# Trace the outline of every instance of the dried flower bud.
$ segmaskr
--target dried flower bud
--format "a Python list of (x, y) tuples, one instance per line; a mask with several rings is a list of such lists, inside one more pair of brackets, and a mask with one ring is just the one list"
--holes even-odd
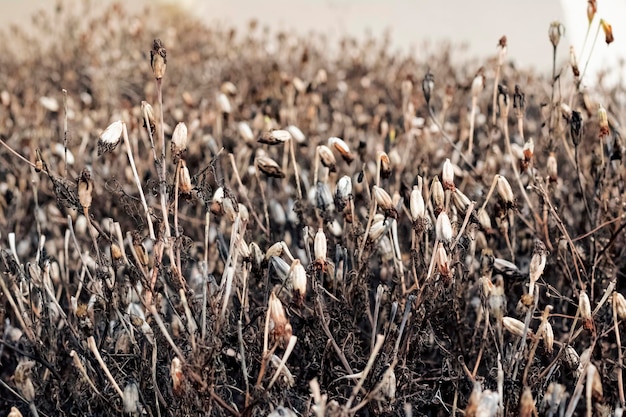
[(379, 207), (384, 211), (390, 210), (394, 209), (393, 203), (391, 198), (389, 194), (385, 190), (378, 186), (374, 185), (372, 189), (372, 193)]
[(184, 160), (181, 160), (179, 171), (179, 185), (181, 193), (188, 194), (192, 191), (193, 187), (191, 180), (189, 171)]
[(536, 240), (533, 254), (531, 259), (530, 266), (530, 270), (529, 274), (530, 278), (529, 294), (533, 296), (534, 290), (534, 286), (537, 280), (540, 278), (544, 271), (546, 262), (546, 248), (544, 244), (540, 240)]
[(319, 262), (326, 262), (327, 256), (327, 241), (326, 236), (322, 228), (319, 228), (315, 236), (314, 241), (314, 252), (315, 260)]
[(368, 236), (370, 241), (375, 242), (383, 235), (387, 228), (388, 222), (383, 215), (376, 214), (372, 223), (370, 227), (369, 235)]
[(554, 152), (551, 152), (548, 157), (547, 161), (547, 165), (546, 167), (549, 179), (552, 182), (556, 182), (558, 179), (558, 169), (557, 160), (555, 155)]
[(336, 137), (330, 137), (328, 140), (328, 147), (337, 151), (345, 161), (349, 164), (354, 160), (354, 155), (351, 153), (349, 148), (345, 141), (340, 138)]
[(483, 208), (479, 209), (477, 213), (478, 219), (480, 224), (484, 230), (489, 231), (492, 229), (492, 225), (490, 216), (489, 215)]
[(420, 189), (414, 185), (410, 195), (410, 209), (411, 215), (413, 222), (417, 222), (419, 220), (423, 219), (425, 215), (425, 202)]
[(286, 342), (292, 335), (292, 328), (287, 318), (282, 303), (272, 290), (268, 304), (270, 323), (270, 328), (274, 338), (281, 339)]
[(602, 106), (600, 106), (598, 110), (598, 115), (600, 131), (599, 135), (601, 139), (602, 138), (608, 136), (610, 132), (609, 128), (608, 117), (606, 109)]
[(343, 176), (338, 180), (336, 190), (336, 198), (342, 201), (347, 200), (351, 196), (352, 192), (352, 184), (351, 177), (347, 176)]
[(296, 293), (300, 302), (304, 300), (306, 294), (307, 282), (306, 272), (304, 267), (298, 259), (295, 259), (292, 263), (290, 269), (289, 276), (291, 280), (294, 292)]
[(590, 303), (588, 296), (585, 291), (581, 291), (581, 292), (579, 296), (579, 301), (578, 308), (582, 319), (585, 320), (590, 320), (592, 317), (592, 313)]
[(592, 25), (591, 24), (597, 12), (597, 1), (595, 0), (588, 0), (587, 3), (587, 16), (589, 25)]
[(564, 26), (559, 22), (558, 21), (554, 21), (550, 23), (549, 32), (549, 39), (555, 49), (557, 47), (559, 43), (564, 30)]
[(18, 390), (25, 400), (29, 402), (33, 401), (35, 397), (35, 390), (30, 374), (31, 370), (35, 364), (33, 361), (21, 360), (20, 361), (15, 369), (13, 377), (13, 381)]
[(553, 329), (550, 323), (546, 321), (543, 330), (542, 335), (543, 341), (546, 351), (548, 354), (552, 354), (553, 352), (554, 336)]
[[(525, 326), (524, 322), (514, 318), (506, 316), (502, 318), (502, 323), (505, 329), (514, 335), (519, 337), (523, 336)], [(532, 331), (528, 328), (528, 336), (532, 336)]]
[(471, 201), (467, 196), (458, 189), (455, 188), (453, 194), (452, 193), (452, 198), (454, 205), (457, 209), (458, 210), (464, 213), (466, 212), (472, 202)]
[(320, 145), (318, 148), (319, 157), (322, 164), (332, 172), (336, 172), (336, 159), (330, 148), (324, 145)]
[(273, 130), (264, 132), (259, 138), (258, 142), (270, 145), (274, 145), (284, 143), (288, 141), (292, 138), (291, 134), (286, 130)]
[(426, 103), (430, 104), (431, 95), (434, 89), (434, 78), (433, 74), (428, 71), (424, 78), (422, 82), (422, 88)]
[(255, 161), (255, 166), (262, 172), (266, 175), (270, 177), (279, 178), (284, 178), (285, 175), (276, 161), (266, 156), (258, 156)]
[(622, 320), (626, 319), (626, 298), (620, 293), (616, 291), (615, 291), (613, 295), (613, 301), (615, 305), (615, 310), (618, 319)]
[(611, 44), (614, 40), (614, 38), (611, 25), (603, 19), (600, 19), (600, 24), (604, 32), (605, 36), (605, 41), (607, 45)]
[(572, 69), (573, 74), (575, 78), (579, 78), (580, 74), (575, 50), (573, 46), (570, 46), (570, 65)]
[(449, 217), (445, 211), (442, 211), (437, 218), (436, 223), (436, 235), (438, 240), (440, 241), (449, 243), (452, 239), (452, 228)]
[(98, 156), (101, 156), (102, 154), (112, 152), (118, 145), (122, 136), (123, 128), (123, 124), (121, 119), (110, 124), (100, 136), (97, 144), (98, 150)]
[(498, 175), (497, 184), (497, 190), (500, 197), (505, 203), (510, 204), (514, 204), (514, 197), (512, 189), (507, 179), (503, 175)]
[(181, 122), (176, 125), (176, 126), (172, 135), (171, 149), (173, 154), (176, 159), (185, 151), (187, 147), (188, 137), (188, 131), (185, 123)]
[(442, 173), (442, 177), (443, 185), (444, 189), (455, 190), (454, 179), (454, 169), (451, 162), (449, 158), (446, 158), (443, 166)]
[(475, 77), (472, 82), (471, 89), (471, 93), (473, 97), (478, 97), (479, 94), (483, 91), (485, 83), (485, 78), (481, 70), (479, 72)]
[[(154, 114), (154, 110), (152, 106), (148, 103), (146, 101), (142, 101), (141, 105), (143, 118), (143, 124), (145, 128), (149, 128), (151, 132), (154, 132), (156, 124), (156, 118)], [(148, 124), (146, 126), (146, 120)]]
[(572, 110), (570, 121), (570, 131), (574, 145), (577, 146), (579, 145), (582, 139), (583, 129), (583, 121), (581, 113), (575, 110)]
[(171, 362), (170, 371), (170, 375), (172, 379), (173, 390), (176, 395), (182, 395), (182, 389), (183, 381), (182, 362), (178, 357), (174, 357)]
[(448, 277), (450, 274), (450, 268), (449, 259), (445, 248), (442, 242), (439, 242), (435, 253), (435, 264), (440, 274), (444, 277)]
[(431, 195), (432, 201), (434, 208), (435, 214), (437, 215), (443, 210), (445, 201), (445, 195), (442, 184), (437, 176), (435, 176), (431, 184)]
[(252, 130), (247, 122), (241, 122), (238, 123), (237, 127), (239, 134), (244, 140), (246, 143), (250, 143), (254, 140), (254, 136)]
[(504, 61), (506, 57), (507, 49), (507, 38), (506, 36), (502, 36), (499, 40), (498, 45), (499, 50), (498, 57), (498, 65), (501, 66), (504, 64)]
[(153, 47), (151, 51), (151, 65), (155, 78), (158, 80), (162, 79), (165, 73), (167, 60), (166, 55), (166, 51), (163, 44), (160, 39), (155, 39), (153, 42)]
[(93, 184), (93, 180), (91, 178), (90, 173), (86, 168), (82, 171), (78, 181), (78, 193), (79, 201), (84, 210), (86, 216), (88, 215), (88, 211), (91, 205), (92, 201)]

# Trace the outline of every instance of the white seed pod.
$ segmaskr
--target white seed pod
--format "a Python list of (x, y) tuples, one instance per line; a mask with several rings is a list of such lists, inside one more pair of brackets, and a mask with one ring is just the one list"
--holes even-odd
[(179, 396), (182, 392), (183, 378), (184, 376), (182, 370), (182, 362), (177, 356), (172, 359), (170, 369), (170, 375), (172, 379), (173, 391)]
[(324, 166), (332, 172), (336, 171), (336, 159), (330, 148), (325, 145), (320, 145), (318, 148), (318, 152), (320, 160)]
[(328, 147), (337, 151), (341, 156), (347, 163), (351, 163), (354, 159), (354, 155), (350, 151), (349, 147), (343, 139), (336, 137), (330, 137), (328, 140)]
[(442, 276), (448, 276), (450, 272), (450, 268), (449, 259), (445, 248), (442, 242), (439, 242), (435, 254), (435, 263), (437, 268), (439, 272)]
[(613, 301), (615, 305), (615, 310), (618, 320), (622, 320), (626, 319), (626, 298), (620, 293), (616, 291), (615, 291), (613, 295)]
[(384, 216), (379, 214), (376, 214), (372, 223), (370, 227), (369, 236), (368, 236), (371, 241), (376, 241), (383, 235), (387, 228), (388, 223)]
[(530, 269), (529, 273), (530, 279), (529, 294), (533, 294), (534, 285), (544, 272), (546, 261), (546, 250), (545, 246), (541, 241), (537, 240), (535, 243), (535, 247), (533, 255), (531, 259), (530, 265)]
[(443, 210), (445, 201), (445, 195), (443, 187), (437, 176), (435, 176), (431, 184), (431, 197), (434, 208), (436, 213), (437, 213)]
[(482, 208), (478, 210), (477, 214), (480, 225), (487, 231), (492, 229), (492, 225), (490, 215)]
[[(505, 316), (507, 317), (503, 317), (502, 322), (504, 328), (515, 336), (522, 337), (524, 332), (525, 324), (521, 321), (512, 317)], [(528, 329), (527, 336), (533, 335), (531, 329)]]
[(300, 300), (304, 300), (306, 294), (307, 284), (307, 279), (306, 272), (304, 267), (298, 259), (295, 259), (292, 263), (290, 269), (289, 275), (291, 279), (293, 291), (299, 296)]
[(458, 210), (462, 212), (466, 212), (469, 207), (471, 203), (471, 200), (462, 192), (457, 188), (453, 189), (452, 198), (454, 204), (457, 209)]
[(585, 291), (581, 291), (579, 295), (579, 299), (578, 308), (582, 319), (585, 320), (589, 320), (592, 318), (592, 314), (589, 297), (588, 296)]
[(345, 201), (351, 196), (352, 192), (352, 182), (351, 177), (346, 175), (340, 178), (337, 183), (336, 192), (336, 197), (340, 200)]
[(304, 143), (306, 139), (305, 135), (304, 134), (298, 127), (294, 125), (287, 126), (287, 130), (290, 134), (293, 139), (298, 143)]
[(276, 130), (266, 131), (258, 138), (258, 142), (265, 144), (271, 145), (275, 145), (284, 143), (292, 139), (290, 132), (286, 130), (274, 129)]
[(514, 195), (511, 187), (507, 179), (503, 175), (498, 175), (497, 184), (497, 189), (498, 193), (503, 201), (508, 204), (514, 204)]
[(183, 122), (179, 122), (176, 126), (172, 135), (171, 149), (173, 154), (179, 155), (187, 149), (188, 137), (188, 130), (186, 124)]
[(436, 234), (438, 241), (445, 242), (449, 243), (452, 239), (452, 228), (449, 217), (446, 212), (442, 211), (437, 218), (436, 223)]
[(122, 136), (123, 130), (123, 124), (121, 119), (110, 124), (102, 133), (99, 138), (97, 146), (98, 148), (98, 157), (105, 153), (112, 152), (117, 147), (120, 142)]
[(455, 190), (454, 179), (454, 169), (451, 162), (449, 158), (446, 158), (442, 170), (442, 175), (443, 187), (446, 189)]
[(268, 260), (272, 257), (274, 256), (278, 257), (282, 256), (282, 255), (284, 251), (284, 246), (282, 241), (279, 241), (270, 246), (267, 250), (265, 255), (265, 259)]
[(543, 329), (542, 336), (543, 341), (546, 351), (549, 355), (553, 353), (554, 335), (553, 329), (550, 323), (546, 321)]
[(392, 200), (389, 194), (385, 190), (380, 187), (374, 185), (372, 189), (372, 193), (379, 207), (384, 211), (393, 210), (394, 208)]
[(411, 216), (414, 223), (424, 218), (425, 214), (425, 204), (423, 196), (420, 189), (414, 185), (410, 195), (410, 208)]
[(321, 262), (326, 262), (327, 256), (327, 239), (325, 234), (322, 228), (319, 228), (315, 236), (314, 241), (314, 252), (315, 260)]
[(138, 413), (138, 405), (140, 404), (137, 384), (133, 382), (129, 382), (125, 387), (123, 393), (123, 405), (125, 413)]
[(254, 136), (252, 130), (247, 122), (242, 121), (238, 123), (237, 127), (239, 135), (243, 138), (246, 143), (252, 143), (254, 140)]
[(193, 187), (191, 180), (189, 171), (184, 160), (181, 161), (179, 172), (179, 185), (181, 193), (188, 194), (192, 191)]
[(11, 407), (11, 409), (7, 417), (23, 417), (22, 413), (15, 407)]
[(230, 114), (232, 110), (232, 107), (229, 99), (227, 95), (223, 93), (219, 93), (217, 97), (217, 107), (220, 112), (226, 114)]

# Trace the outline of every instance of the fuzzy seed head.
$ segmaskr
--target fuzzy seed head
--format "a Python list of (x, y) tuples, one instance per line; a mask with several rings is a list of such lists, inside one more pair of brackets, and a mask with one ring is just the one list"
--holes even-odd
[(449, 243), (452, 239), (452, 233), (453, 235), (451, 223), (449, 217), (445, 211), (442, 211), (437, 218), (436, 223), (436, 232), (437, 238), (440, 242), (444, 242)]
[(354, 155), (350, 151), (349, 147), (344, 140), (338, 137), (330, 137), (328, 140), (328, 147), (338, 152), (344, 160), (349, 164), (354, 160)]
[(98, 156), (101, 156), (102, 154), (112, 152), (117, 147), (120, 142), (122, 136), (123, 130), (123, 124), (121, 119), (110, 124), (104, 131), (100, 136), (97, 144), (98, 150)]
[(615, 291), (613, 295), (613, 301), (615, 305), (615, 311), (618, 319), (621, 320), (625, 320), (626, 318), (626, 298), (620, 293), (616, 291)]
[(279, 178), (284, 178), (285, 176), (284, 172), (281, 169), (278, 163), (272, 159), (266, 156), (257, 156), (255, 161), (255, 165), (258, 169), (260, 171), (266, 175), (270, 177)]
[(170, 375), (172, 379), (173, 391), (179, 396), (182, 392), (183, 379), (182, 364), (181, 360), (177, 357), (174, 357), (171, 362), (170, 371)]
[(326, 236), (322, 228), (319, 228), (315, 236), (314, 241), (314, 251), (315, 261), (326, 262), (327, 256), (327, 241)]
[(442, 177), (443, 185), (444, 189), (455, 190), (454, 179), (454, 169), (451, 162), (449, 158), (446, 158), (443, 166), (442, 173)]
[(179, 157), (181, 153), (186, 150), (188, 141), (188, 130), (186, 124), (180, 121), (176, 126), (172, 135), (171, 149), (173, 154)]
[(411, 216), (414, 223), (424, 218), (425, 214), (425, 202), (421, 190), (417, 186), (413, 186), (410, 196), (410, 208)]
[(514, 204), (514, 195), (510, 184), (507, 179), (503, 176), (499, 174), (497, 182), (497, 190), (499, 195), (504, 202), (508, 204)]
[(318, 148), (319, 157), (322, 164), (332, 172), (336, 172), (336, 159), (330, 148), (325, 145), (320, 145)]
[(592, 312), (589, 298), (585, 291), (581, 291), (580, 295), (579, 296), (579, 301), (578, 308), (581, 316), (583, 320), (590, 320), (592, 317)]

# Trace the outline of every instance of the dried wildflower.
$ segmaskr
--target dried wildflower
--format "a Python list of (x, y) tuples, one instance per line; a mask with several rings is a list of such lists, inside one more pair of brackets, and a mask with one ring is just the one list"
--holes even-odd
[(324, 145), (320, 145), (318, 148), (319, 157), (322, 164), (332, 172), (336, 172), (336, 159), (330, 148)]
[(246, 143), (250, 143), (254, 140), (254, 136), (252, 131), (248, 123), (244, 122), (239, 122), (237, 126), (238, 131), (240, 136), (243, 138)]
[(179, 179), (180, 183), (179, 184), (181, 193), (186, 194), (192, 193), (193, 186), (191, 180), (190, 174), (185, 161), (181, 159), (179, 169)]
[(292, 262), (289, 272), (289, 277), (291, 281), (293, 289), (297, 296), (300, 303), (304, 300), (306, 293), (307, 283), (307, 279), (306, 272), (303, 265), (301, 264), (300, 260), (296, 259)]
[(597, 12), (597, 1), (595, 0), (588, 0), (587, 3), (587, 16), (589, 25), (592, 25), (591, 24)]
[(173, 154), (176, 159), (186, 150), (188, 141), (188, 132), (187, 127), (184, 122), (179, 122), (176, 126), (172, 135), (171, 149)]
[(264, 132), (258, 139), (258, 142), (265, 144), (271, 145), (275, 145), (284, 143), (292, 139), (292, 137), (288, 130), (272, 130)]
[(343, 176), (338, 180), (336, 190), (336, 198), (341, 201), (347, 200), (352, 194), (352, 179), (348, 176)]
[[(506, 316), (508, 317), (503, 317), (502, 322), (505, 329), (514, 335), (519, 337), (523, 336), (525, 326), (523, 322), (517, 319)], [(528, 328), (527, 336), (532, 336), (532, 331)]]
[(449, 217), (445, 211), (442, 211), (437, 218), (436, 223), (436, 235), (438, 240), (440, 241), (449, 243), (452, 239), (452, 228)]
[(279, 178), (284, 178), (285, 176), (284, 172), (281, 169), (277, 162), (270, 158), (266, 156), (258, 156), (255, 161), (255, 166), (262, 172), (266, 175), (270, 177)]
[(590, 331), (593, 327), (593, 323), (592, 312), (589, 298), (585, 291), (581, 291), (579, 295), (579, 299), (578, 308), (580, 315), (584, 323), (584, 327)]
[(15, 369), (13, 377), (13, 381), (18, 390), (25, 400), (29, 402), (33, 401), (35, 397), (35, 390), (30, 374), (31, 370), (35, 364), (33, 361), (21, 360)]
[(615, 291), (613, 295), (613, 301), (615, 305), (615, 309), (617, 316), (617, 318), (621, 320), (625, 320), (626, 318), (626, 298), (620, 293), (616, 291)]
[(570, 46), (570, 55), (569, 53), (570, 61), (570, 65), (572, 69), (573, 74), (575, 78), (579, 78), (580, 74), (575, 50), (573, 46)]
[(123, 129), (123, 125), (121, 119), (110, 124), (100, 136), (97, 144), (98, 150), (98, 156), (101, 156), (102, 154), (112, 152), (117, 147), (120, 142), (122, 135)]
[(504, 64), (504, 61), (506, 57), (507, 49), (507, 38), (506, 36), (502, 36), (499, 40), (498, 45), (499, 50), (498, 57), (498, 65), (501, 66)]
[(431, 197), (434, 208), (435, 214), (437, 215), (443, 210), (445, 202), (445, 195), (443, 187), (437, 176), (435, 176), (431, 184)]
[(286, 344), (292, 335), (292, 328), (287, 318), (282, 303), (272, 290), (268, 304), (270, 323), (270, 329), (273, 335), (276, 340), (283, 340)]
[[(148, 103), (143, 100), (141, 104), (143, 119), (143, 125), (145, 128), (149, 128), (151, 132), (154, 132), (156, 124), (156, 118), (154, 114), (154, 110), (152, 106)], [(146, 120), (148, 124), (146, 126)]]
[(375, 200), (378, 206), (382, 209), (386, 216), (391, 218), (396, 219), (398, 214), (394, 206), (392, 199), (386, 191), (380, 187), (374, 185), (372, 189), (372, 193)]
[(182, 363), (180, 359), (176, 356), (171, 360), (170, 370), (170, 374), (172, 381), (173, 390), (176, 395), (181, 395), (182, 393), (183, 380), (184, 376), (182, 370)]
[(166, 51), (162, 42), (160, 39), (155, 39), (153, 42), (153, 47), (151, 51), (151, 65), (155, 78), (158, 80), (162, 79), (165, 73), (167, 60), (166, 55)]
[(549, 355), (553, 353), (554, 335), (553, 329), (550, 323), (546, 321), (543, 329), (542, 336), (543, 341), (546, 351)]
[(78, 181), (78, 193), (79, 201), (84, 211), (85, 216), (88, 216), (88, 212), (92, 202), (93, 182), (90, 175), (90, 172), (86, 168), (82, 171)]
[(446, 158), (442, 170), (442, 180), (444, 189), (449, 190), (455, 190), (454, 179), (454, 168), (449, 158)]
[(605, 41), (607, 45), (611, 44), (614, 40), (613, 32), (612, 31), (612, 27), (608, 22), (601, 18), (600, 23), (605, 35)]
[(507, 179), (503, 175), (498, 175), (497, 184), (497, 190), (500, 197), (503, 201), (509, 205), (514, 205), (514, 195), (511, 187)]
[(354, 160), (354, 157), (345, 141), (340, 138), (336, 137), (330, 137), (328, 140), (328, 147), (337, 151), (345, 161), (349, 164)]
[(370, 241), (375, 242), (383, 235), (387, 228), (387, 221), (383, 215), (377, 214), (375, 216), (371, 226), (370, 227), (369, 235), (368, 236)]
[(558, 179), (558, 167), (556, 157), (554, 153), (555, 152), (551, 152), (548, 157), (547, 162), (547, 169), (548, 177), (551, 182), (556, 182)]
[(327, 241), (326, 236), (322, 228), (319, 228), (315, 236), (314, 241), (314, 252), (315, 262), (322, 264), (326, 262), (327, 256)]
[(550, 41), (555, 49), (556, 49), (559, 43), (564, 31), (564, 26), (558, 21), (554, 21), (550, 23), (549, 32), (549, 37)]
[(434, 255), (435, 257), (435, 264), (439, 272), (442, 277), (449, 277), (450, 273), (450, 265), (448, 255), (446, 250), (442, 242), (439, 242), (436, 251)]
[(544, 244), (539, 240), (535, 240), (535, 244), (533, 253), (530, 264), (530, 270), (529, 274), (530, 278), (529, 294), (532, 295), (534, 292), (534, 286), (537, 280), (540, 278), (544, 271), (546, 262), (546, 248)]
[(610, 133), (608, 119), (608, 117), (606, 109), (602, 106), (600, 106), (598, 110), (598, 115), (600, 131), (599, 136), (601, 138), (608, 136)]
[(383, 179), (389, 178), (392, 172), (391, 162), (389, 156), (386, 152), (380, 152), (379, 156), (380, 164), (380, 174)]
[(426, 103), (430, 104), (431, 95), (434, 89), (434, 78), (433, 74), (428, 71), (424, 78), (422, 82), (422, 88)]
[(425, 214), (425, 202), (420, 189), (414, 185), (410, 195), (410, 208), (411, 216), (414, 223), (424, 218)]

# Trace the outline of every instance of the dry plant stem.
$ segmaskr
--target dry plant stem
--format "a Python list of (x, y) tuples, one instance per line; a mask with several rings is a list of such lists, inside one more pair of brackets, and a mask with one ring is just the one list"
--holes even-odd
[(532, 363), (538, 346), (542, 336), (541, 336), (546, 325), (549, 315), (553, 308), (550, 304), (544, 308), (540, 325), (537, 330), (535, 339), (533, 341), (526, 362), (526, 366), (523, 374), (522, 381), (522, 386), (527, 386), (527, 379), (529, 370)]
[(466, 211), (466, 213), (462, 225), (457, 234), (457, 236), (451, 248), (455, 248), (458, 244), (465, 230), (466, 229), (474, 209), (476, 202), (472, 201), (468, 207)]
[(624, 407), (626, 404), (624, 391), (623, 378), (623, 358), (622, 349), (621, 338), (619, 330), (619, 326), (617, 312), (617, 302), (615, 297), (613, 297), (613, 302), (612, 304), (614, 328), (617, 346), (618, 366), (616, 366), (617, 380), (619, 398), (621, 407)]
[(249, 396), (250, 398), (249, 389), (249, 377), (248, 373), (245, 353), (245, 349), (242, 328), (241, 314), (240, 318), (237, 323), (237, 332), (240, 350), (242, 372), (246, 388), (245, 406), (247, 407), (249, 403)]
[(263, 208), (264, 212), (265, 220), (265, 232), (267, 237), (270, 238), (270, 221), (269, 216), (267, 199), (265, 194), (265, 190), (262, 182), (260, 178), (259, 169), (255, 163), (255, 175), (260, 188), (260, 193), (262, 197)]
[(364, 407), (374, 398), (376, 398), (377, 394), (382, 390), (384, 382), (385, 374), (392, 372), (397, 364), (397, 359), (395, 359), (387, 369), (383, 375), (382, 379), (365, 397), (361, 402), (349, 410), (350, 414), (354, 414), (358, 411)]
[(100, 354), (94, 338), (93, 336), (89, 336), (87, 339), (89, 349), (94, 355), (100, 366), (103, 370), (116, 391), (122, 400), (125, 398), (123, 392), (113, 377), (108, 368), (104, 362)]
[(292, 335), (290, 338), (280, 363), (275, 372), (266, 389), (266, 391), (269, 391), (278, 378), (284, 368), (286, 363), (294, 348), (297, 341), (297, 337)]
[(1, 144), (15, 156), (23, 162), (29, 165), (34, 169), (37, 169), (36, 165), (32, 163), (10, 147), (4, 140), (0, 138), (0, 144)]
[(373, 349), (375, 345), (378, 328), (378, 320), (380, 309), (380, 305), (384, 289), (382, 285), (378, 285), (375, 298), (375, 305), (373, 319), (372, 330), (373, 328), (371, 343), (371, 349)]
[(98, 396), (102, 396), (102, 395), (97, 388), (92, 380), (89, 376), (80, 359), (75, 351), (71, 349), (69, 356), (72, 357), (72, 361), (83, 377), (88, 383), (93, 390)]
[[(64, 143), (64, 171), (67, 171), (67, 145), (68, 127), (68, 123), (67, 100), (67, 89), (62, 89), (63, 98), (64, 116), (64, 138), (63, 136)], [(65, 172), (63, 172), (61, 176), (65, 176)]]
[(152, 370), (151, 368), (153, 382), (154, 386), (155, 402), (157, 410), (157, 416), (160, 417), (161, 414), (160, 409), (159, 402), (161, 402), (165, 405), (166, 403), (159, 389), (159, 386), (157, 380), (157, 360), (158, 358), (157, 345), (155, 342), (152, 346)]
[(494, 85), (492, 99), (492, 125), (496, 127), (497, 114), (496, 110), (497, 108), (497, 96), (499, 80), (500, 79), (501, 67), (500, 63), (498, 62), (496, 66), (496, 72), (494, 81)]
[(345, 409), (352, 412), (351, 408), (352, 404), (358, 393), (361, 389), (366, 378), (369, 373), (380, 350), (384, 342), (384, 336), (377, 334), (375, 346), (371, 353), (365, 368), (361, 373), (361, 377), (356, 385), (353, 389), (352, 393), (345, 406)]
[(321, 296), (317, 294), (316, 299), (316, 305), (319, 316), (320, 317), (323, 329), (335, 351), (339, 357), (341, 362), (348, 374), (348, 375), (352, 375), (354, 373), (349, 364), (345, 356), (342, 351), (337, 344), (328, 326), (324, 312), (322, 306), (321, 300)]
[(35, 335), (30, 325), (29, 327), (24, 320), (24, 317), (27, 317), (26, 312), (20, 310), (12, 295), (12, 291), (10, 291), (5, 282), (3, 278), (0, 278), (0, 287), (6, 298), (14, 311), (16, 317), (19, 322), (23, 332), (24, 332), (31, 343), (35, 343), (36, 341)]
[(82, 252), (79, 244), (76, 237), (71, 216), (68, 214), (67, 219), (68, 228), (73, 241), (77, 252), (81, 261), (81, 263), (90, 279), (93, 280), (93, 277), (87, 265)]
[(127, 130), (126, 123), (122, 123), (123, 129), (122, 129), (125, 146), (133, 174), (140, 196), (141, 200), (144, 210), (149, 229), (150, 237), (152, 240), (156, 240), (154, 229), (151, 218), (147, 203), (144, 195), (132, 152), (132, 149)]
[(295, 149), (294, 140), (293, 138), (289, 140), (290, 146), (290, 152), (293, 165), (294, 173), (294, 175), (296, 183), (297, 191), (299, 200), (302, 200), (303, 196), (302, 197), (302, 192), (300, 182), (298, 167), (295, 155)]
[(486, 343), (488, 335), (488, 330), (490, 326), (489, 320), (490, 316), (489, 309), (485, 309), (484, 327), (481, 341), (481, 345), (479, 351), (477, 355), (476, 362), (473, 369), (471, 373), (472, 377), (475, 378), (480, 364)]
[[(598, 37), (601, 27), (600, 23), (598, 26), (589, 54), (585, 63), (585, 65), (582, 72), (580, 76), (581, 83), (586, 73), (587, 68), (589, 63), (598, 38)], [(588, 29), (588, 32), (590, 29), (591, 24)]]
[(475, 122), (475, 118), (476, 114), (478, 97), (474, 95), (472, 98), (470, 118), (470, 126), (468, 146), (467, 153), (469, 159), (472, 160), (473, 144), (474, 136)]
[(179, 296), (184, 309), (187, 322), (187, 326), (186, 327), (191, 338), (192, 351), (196, 353), (196, 337), (197, 325), (190, 308), (184, 291), (181, 287), (179, 290)]
[(92, 225), (91, 218), (89, 213), (89, 209), (86, 207), (84, 207), (84, 214), (86, 218), (90, 236), (96, 252), (97, 260), (98, 258), (98, 263), (102, 264), (102, 259), (100, 251), (97, 242), (94, 229)]
[[(239, 187), (239, 194), (244, 198), (247, 207), (250, 211), (257, 224), (267, 236), (270, 232), (265, 227), (262, 220), (261, 220), (256, 212), (248, 195), (247, 188), (243, 185), (236, 163), (233, 153), (229, 153), (229, 158), (235, 177)], [(208, 252), (208, 242), (206, 246)], [(208, 232), (207, 234), (207, 240), (208, 238)]]
[(154, 318), (157, 323), (159, 328), (166, 339), (172, 348), (174, 352), (179, 358), (183, 364), (187, 364), (186, 363), (185, 357), (182, 352), (174, 342), (169, 333), (162, 319), (157, 311), (155, 305), (151, 304), (146, 307), (150, 313)]
[(415, 295), (411, 294), (407, 298), (404, 311), (403, 316), (396, 341), (394, 346), (393, 355), (394, 361), (396, 360), (400, 345), (402, 336), (407, 323), (412, 306), (416, 298)]

